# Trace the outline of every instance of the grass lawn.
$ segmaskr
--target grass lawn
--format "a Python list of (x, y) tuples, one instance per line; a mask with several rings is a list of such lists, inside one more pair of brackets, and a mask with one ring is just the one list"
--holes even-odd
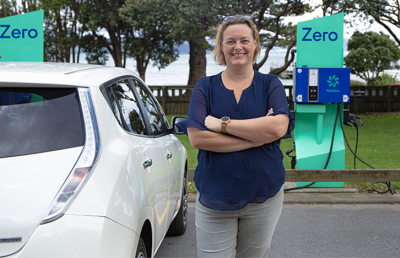
[[(367, 163), (378, 169), (400, 169), (400, 112), (390, 114), (380, 113), (372, 115), (360, 115), (364, 123), (363, 127), (359, 127), (359, 137), (357, 155), (359, 157)], [(197, 167), (197, 156), (198, 150), (192, 147), (186, 134), (178, 137), (187, 150), (188, 154), (189, 169)], [(344, 126), (344, 131), (351, 148), (354, 150), (356, 141), (356, 129), (348, 126)], [(370, 182), (346, 182), (344, 187), (356, 187), (362, 192), (373, 192), (370, 186)], [(354, 157), (346, 144), (345, 169), (354, 169)], [(293, 139), (286, 139), (281, 141), (281, 150), (284, 153), (293, 147)], [(284, 154), (284, 165), (286, 169), (291, 169), (290, 158)], [(356, 162), (356, 168), (361, 169), (370, 168), (358, 160)], [(387, 190), (386, 185), (382, 184), (375, 184), (375, 188), (382, 190)], [(396, 190), (400, 190), (400, 182), (391, 182), (393, 186)], [(168, 116), (169, 122), (173, 115)]]

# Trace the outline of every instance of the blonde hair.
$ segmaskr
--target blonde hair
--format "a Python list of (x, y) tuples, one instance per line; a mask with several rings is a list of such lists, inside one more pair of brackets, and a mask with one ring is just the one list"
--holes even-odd
[(247, 17), (235, 15), (235, 17), (229, 20), (225, 20), (218, 26), (216, 34), (214, 40), (216, 44), (212, 53), (214, 59), (218, 65), (226, 65), (225, 57), (221, 47), (221, 44), (223, 40), (223, 34), (226, 28), (231, 25), (244, 24), (248, 25), (252, 32), (253, 40), (257, 41), (256, 42), (256, 47), (254, 51), (252, 63), (255, 64), (256, 58), (260, 55), (261, 51), (259, 39), (259, 33), (253, 21)]

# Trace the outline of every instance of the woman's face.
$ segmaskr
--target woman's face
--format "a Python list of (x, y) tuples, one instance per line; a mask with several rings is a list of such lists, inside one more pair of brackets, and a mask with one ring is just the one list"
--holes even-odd
[(223, 34), (223, 40), (221, 44), (221, 48), (223, 52), (225, 57), (226, 63), (228, 67), (232, 65), (237, 66), (243, 66), (247, 65), (252, 64), (253, 57), (256, 46), (256, 41), (253, 39), (252, 32), (248, 25), (244, 24), (234, 24), (236, 25), (231, 25), (226, 28)]

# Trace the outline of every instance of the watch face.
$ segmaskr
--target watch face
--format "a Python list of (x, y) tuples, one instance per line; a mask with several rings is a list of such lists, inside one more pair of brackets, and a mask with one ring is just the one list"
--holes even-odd
[(228, 122), (230, 120), (229, 117), (222, 117), (221, 120), (223, 122)]

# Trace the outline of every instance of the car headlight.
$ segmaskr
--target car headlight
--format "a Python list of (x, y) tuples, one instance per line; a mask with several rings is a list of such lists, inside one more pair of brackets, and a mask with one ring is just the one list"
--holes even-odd
[(98, 129), (92, 101), (91, 100), (89, 89), (79, 88), (78, 90), (79, 100), (82, 107), (85, 137), (85, 143), (82, 151), (74, 167), (58, 193), (46, 212), (42, 220), (41, 224), (47, 223), (55, 220), (61, 217), (72, 202), (74, 198), (83, 186), (89, 177), (92, 171), (91, 170), (97, 159), (100, 147), (100, 141)]

